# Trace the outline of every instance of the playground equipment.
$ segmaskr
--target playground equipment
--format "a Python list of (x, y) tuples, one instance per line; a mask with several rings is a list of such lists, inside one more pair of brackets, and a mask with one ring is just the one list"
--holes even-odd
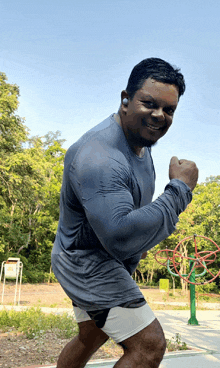
[[(217, 255), (220, 251), (220, 247), (212, 240), (204, 236), (194, 234), (193, 236), (189, 236), (180, 241), (174, 250), (168, 249), (164, 249), (157, 252), (155, 256), (156, 261), (160, 264), (164, 266), (166, 265), (169, 273), (173, 276), (182, 278), (186, 282), (190, 284), (190, 306), (191, 316), (187, 324), (195, 325), (199, 324), (196, 317), (195, 285), (203, 285), (214, 281), (220, 274), (220, 270), (216, 267), (217, 271), (215, 271), (208, 269), (208, 266), (213, 265), (215, 261), (217, 266)], [(181, 246), (184, 242), (190, 243), (193, 239), (195, 252), (190, 256), (182, 254), (182, 252), (180, 252)], [(196, 282), (196, 279), (201, 278), (206, 275), (206, 274), (211, 275), (211, 279), (204, 281), (201, 279), (200, 282)], [(203, 250), (208, 241), (212, 249), (210, 250)], [(184, 268), (189, 273), (182, 273)], [(175, 271), (174, 273), (171, 269), (172, 266)]]
[[(15, 290), (14, 301), (14, 305), (16, 305), (18, 283), (18, 279), (19, 281), (18, 303), (19, 306), (20, 302), (20, 298), (21, 286), (22, 278), (23, 264), (20, 260), (20, 258), (14, 258), (10, 257), (7, 261), (2, 262), (1, 268), (0, 279), (0, 283), (3, 277), (2, 301), (2, 305), (3, 304), (5, 285), (6, 279), (16, 280)], [(19, 276), (20, 276), (20, 280), (19, 280)]]

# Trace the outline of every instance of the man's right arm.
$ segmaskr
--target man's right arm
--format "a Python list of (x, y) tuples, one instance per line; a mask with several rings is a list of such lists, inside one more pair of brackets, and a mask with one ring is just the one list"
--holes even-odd
[(137, 258), (144, 252), (150, 249), (170, 235), (175, 229), (179, 214), (184, 211), (188, 204), (191, 202), (192, 196), (189, 186), (180, 179), (172, 178), (166, 187), (164, 193), (153, 202), (139, 209), (135, 209), (132, 194), (128, 184), (130, 180), (130, 174), (127, 168), (122, 164), (111, 158), (99, 154), (96, 149), (90, 149), (89, 155), (82, 155), (81, 159), (72, 166), (70, 172), (70, 179), (72, 187), (83, 207), (87, 218), (96, 235), (105, 249), (115, 258), (121, 261), (134, 257)]

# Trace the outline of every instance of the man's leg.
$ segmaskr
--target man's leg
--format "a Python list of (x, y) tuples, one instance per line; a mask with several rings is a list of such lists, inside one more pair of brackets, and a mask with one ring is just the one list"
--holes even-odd
[(165, 352), (166, 346), (166, 342), (163, 331), (160, 324), (156, 318), (151, 324), (136, 334), (118, 344), (122, 346), (124, 354), (116, 364), (113, 368), (158, 368), (163, 358)]
[(109, 337), (100, 329), (96, 326), (94, 321), (90, 320), (91, 321), (87, 321), (78, 323), (79, 327), (79, 335), (77, 336), (70, 342), (65, 346), (60, 355), (57, 364), (57, 368), (83, 368), (94, 353), (107, 341)]

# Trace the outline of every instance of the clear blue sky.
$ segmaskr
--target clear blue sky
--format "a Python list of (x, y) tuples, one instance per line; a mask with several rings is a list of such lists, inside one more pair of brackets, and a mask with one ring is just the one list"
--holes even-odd
[(101, 0), (35, 0), (1, 0), (0, 5), (0, 71), (5, 72), (10, 83), (16, 83), (20, 88), (20, 103), (18, 114), (26, 119), (26, 124), (30, 130), (30, 134), (42, 136), (49, 131), (60, 130), (66, 142), (63, 147), (67, 148), (89, 129), (119, 109), (121, 90), (125, 88), (131, 70), (135, 64), (148, 57), (160, 57), (180, 68), (185, 77), (187, 87), (185, 94), (181, 99), (175, 115), (173, 125), (167, 134), (152, 150), (157, 176), (155, 197), (162, 193), (168, 181), (168, 167), (171, 156), (195, 160), (200, 171), (199, 182), (203, 182), (207, 176), (220, 174), (220, 23), (220, 5), (219, 1), (177, 0), (134, 0)]

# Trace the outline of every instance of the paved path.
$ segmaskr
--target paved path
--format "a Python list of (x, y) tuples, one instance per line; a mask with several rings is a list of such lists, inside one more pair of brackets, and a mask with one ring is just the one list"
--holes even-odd
[[(166, 338), (172, 338), (176, 333), (180, 334), (182, 340), (190, 346), (196, 347), (199, 350), (192, 352), (184, 352), (166, 354), (159, 368), (220, 368), (220, 310), (204, 311), (197, 310), (196, 316), (200, 326), (192, 326), (187, 324), (188, 320), (190, 316), (190, 312), (186, 310), (174, 310), (164, 311), (160, 311), (155, 311), (155, 314), (164, 329)], [(112, 368), (116, 361), (101, 361), (97, 362), (92, 362), (87, 364), (87, 368)], [(65, 312), (73, 314), (72, 309), (50, 308), (40, 308), (47, 313), (51, 312), (59, 314)], [(18, 310), (22, 310), (27, 307), (14, 307), (12, 308)], [(57, 368), (54, 366), (47, 366), (47, 368)], [(13, 307), (8, 307), (6, 309), (10, 309)], [(38, 366), (31, 366), (34, 368)]]
[(195, 347), (205, 349), (201, 352), (193, 353), (195, 355), (189, 355), (186, 353), (182, 356), (171, 356), (167, 355), (161, 364), (160, 368), (200, 368), (220, 368), (220, 311), (197, 311), (196, 316), (200, 326), (192, 326), (187, 324), (189, 318), (190, 312), (185, 310), (183, 311), (174, 310), (172, 311), (156, 311), (155, 313), (161, 324), (165, 332), (166, 337), (170, 338), (177, 333), (181, 334), (182, 341), (186, 342), (187, 344)]

